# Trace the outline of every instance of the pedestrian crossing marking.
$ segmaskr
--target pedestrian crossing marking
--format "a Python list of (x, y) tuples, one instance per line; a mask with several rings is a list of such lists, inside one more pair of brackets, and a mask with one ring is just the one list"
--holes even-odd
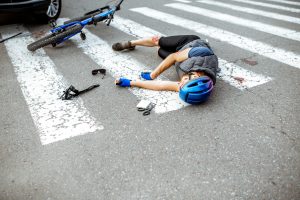
[[(235, 64), (227, 61), (218, 57), (220, 69), (221, 67), (221, 72), (217, 74), (219, 78), (233, 86), (241, 90), (247, 89), (269, 82), (272, 78), (252, 72), (242, 68)], [(165, 35), (157, 31), (144, 26), (135, 22), (131, 20), (122, 18), (115, 15), (115, 20), (112, 26), (117, 29), (121, 30), (121, 31), (138, 38), (149, 37), (156, 35), (165, 36)], [(236, 77), (242, 78), (242, 81), (239, 79)]]
[(146, 7), (141, 7), (139, 8), (134, 8), (130, 9), (130, 10), (160, 21), (177, 26), (199, 33), (208, 37), (210, 37), (227, 43), (238, 47), (245, 50), (255, 53), (291, 66), (299, 69), (300, 56), (293, 52), (272, 46), (268, 44), (262, 42), (256, 41), (246, 37), (224, 30), (218, 28), (203, 24), (190, 20), (175, 16), (176, 15), (169, 14), (162, 12)]
[(170, 4), (165, 4), (165, 6), (196, 14), (215, 19), (227, 22), (228, 23), (234, 24), (245, 27), (250, 28), (263, 32), (278, 36), (289, 39), (297, 41), (300, 41), (300, 33), (295, 30), (293, 30), (276, 26), (263, 23), (234, 16), (217, 12), (202, 8), (183, 4), (179, 3), (172, 3)]
[[(29, 107), (30, 112), (36, 127), (37, 127), (42, 145), (44, 145), (63, 140), (69, 138), (97, 131), (102, 130), (103, 126), (98, 124), (95, 119), (84, 106), (83, 102), (80, 98), (70, 101), (63, 101), (59, 98), (63, 91), (68, 85), (66, 81), (60, 73), (56, 70), (55, 65), (52, 60), (48, 57), (43, 49), (40, 49), (33, 53), (28, 51), (26, 47), (30, 43), (34, 41), (31, 36), (25, 36), (23, 37), (19, 37), (9, 40), (4, 43), (13, 66), (24, 97)], [(19, 32), (28, 32), (23, 26), (14, 26), (1, 27), (2, 37), (8, 37)]]
[[(79, 98), (72, 101), (62, 101), (58, 99), (64, 89), (68, 86), (67, 82), (60, 73), (56, 70), (55, 65), (42, 48), (34, 53), (27, 51), (26, 47), (29, 43), (33, 42), (33, 38), (26, 36), (7, 41), (4, 43), (11, 61), (13, 65), (24, 96), (35, 124), (39, 131), (41, 143), (44, 145), (59, 141), (76, 136), (103, 130), (103, 126), (99, 124), (84, 106), (83, 101)], [(233, 33), (221, 30), (222, 34), (226, 38), (223, 40), (217, 33), (211, 34), (220, 30), (212, 27), (147, 8), (133, 8), (131, 10), (145, 15), (171, 24), (178, 25), (210, 37), (216, 38), (244, 49), (255, 52), (267, 57), (292, 66), (298, 68), (299, 55), (262, 43), (256, 41), (252, 41), (257, 47), (253, 49), (249, 43), (250, 39), (240, 36)], [(109, 44), (91, 33), (87, 30), (85, 30), (88, 40), (82, 41), (76, 36), (73, 41), (87, 55), (98, 64), (105, 67), (115, 77), (125, 76), (132, 79), (138, 78), (141, 71), (149, 70), (140, 63), (129, 56), (121, 53), (113, 52)], [(219, 63), (222, 70), (218, 77), (241, 90), (253, 87), (267, 82), (273, 79), (269, 77), (260, 75), (244, 69), (233, 63), (219, 59)], [(128, 89), (140, 99), (147, 99), (157, 104), (155, 111), (157, 113), (162, 113), (182, 108), (188, 105), (180, 100), (177, 92), (154, 91), (135, 88)], [(113, 26), (126, 33), (139, 38), (155, 35), (164, 35), (154, 30), (129, 20), (116, 16)], [(1, 36), (8, 37), (20, 31), (28, 32), (22, 25), (1, 27), (3, 31)], [(242, 83), (233, 77), (243, 77), (245, 81)], [(238, 36), (239, 40), (231, 42), (229, 40), (235, 36)], [(275, 56), (280, 53), (284, 54), (276, 60)], [(200, 27), (204, 28), (203, 32), (195, 31)], [(176, 5), (187, 6), (187, 4), (178, 4)], [(209, 33), (205, 34), (208, 27)], [(161, 76), (162, 79), (167, 80), (165, 77)], [(286, 57), (286, 59), (281, 60), (279, 59)], [(213, 2), (207, 0), (204, 2)], [(197, 1), (202, 3), (205, 1)], [(273, 53), (270, 49), (274, 49)]]
[(278, 20), (285, 21), (287, 22), (300, 24), (300, 18), (292, 17), (293, 16), (284, 15), (272, 12), (250, 8), (235, 5), (227, 3), (224, 3), (212, 0), (198, 0), (200, 1), (196, 1), (199, 3), (211, 5), (229, 9), (241, 12), (249, 13), (250, 14), (257, 15)]
[(300, 9), (288, 7), (277, 5), (266, 3), (256, 1), (248, 0), (230, 0), (232, 1), (248, 4), (252, 5), (256, 5), (268, 8), (274, 8), (280, 10), (291, 12), (298, 13), (300, 13)]
[(183, 3), (191, 3), (191, 1), (187, 0), (173, 0), (175, 1)]
[(268, 1), (279, 3), (285, 4), (292, 5), (300, 6), (300, 3), (298, 2), (283, 0), (265, 0)]

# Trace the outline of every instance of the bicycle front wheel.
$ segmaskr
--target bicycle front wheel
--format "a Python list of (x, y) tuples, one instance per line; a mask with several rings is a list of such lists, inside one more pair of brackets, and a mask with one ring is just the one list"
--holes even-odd
[(82, 26), (78, 24), (73, 27), (55, 35), (49, 35), (34, 42), (28, 45), (27, 48), (30, 51), (34, 51), (38, 49), (48, 45), (51, 44), (55, 45), (55, 44), (63, 39), (68, 36), (79, 32), (81, 31), (82, 27)]

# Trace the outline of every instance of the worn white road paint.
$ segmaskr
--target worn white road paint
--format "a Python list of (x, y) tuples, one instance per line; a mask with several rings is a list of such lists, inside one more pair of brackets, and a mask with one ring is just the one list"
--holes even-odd
[[(76, 136), (94, 132), (98, 130), (102, 130), (104, 127), (98, 124), (85, 107), (81, 99), (79, 98), (68, 101), (62, 101), (59, 97), (69, 85), (60, 73), (57, 71), (53, 62), (46, 54), (43, 49), (41, 49), (33, 53), (27, 50), (26, 46), (35, 40), (29, 36), (24, 37), (16, 37), (5, 42), (5, 44), (7, 51), (12, 63), (23, 94), (28, 105), (34, 122), (39, 132), (41, 143), (44, 145)], [(6, 26), (5, 28), (1, 26), (1, 33), (3, 37), (8, 37), (18, 32), (28, 32), (23, 26)]]
[(200, 0), (197, 2), (201, 3), (216, 6), (233, 10), (241, 12), (249, 13), (250, 14), (257, 15), (270, 18), (287, 22), (300, 24), (300, 18), (290, 16), (286, 15), (278, 14), (279, 13), (270, 12), (262, 10), (240, 6), (234, 5), (235, 4), (223, 3), (218, 1), (208, 0)]
[(300, 6), (300, 2), (291, 1), (283, 0), (265, 0), (268, 1), (279, 3), (285, 4), (292, 5)]
[(175, 1), (183, 3), (191, 3), (191, 1), (185, 0), (173, 0)]
[(198, 7), (183, 4), (179, 3), (173, 3), (169, 4), (165, 4), (165, 6), (169, 7), (183, 11), (192, 13), (219, 20), (224, 21), (227, 23), (235, 24), (241, 26), (242, 26), (260, 31), (285, 38), (297, 41), (300, 41), (300, 33), (295, 30), (293, 30), (276, 26), (271, 25), (256, 21), (245, 19), (227, 14), (225, 14)]
[[(269, 77), (252, 72), (242, 68), (235, 64), (219, 58), (219, 66), (222, 72), (218, 73), (218, 77), (233, 86), (241, 90), (246, 89), (266, 83), (272, 79)], [(165, 35), (155, 30), (149, 28), (130, 20), (115, 16), (115, 21), (110, 25), (128, 34), (138, 38), (149, 37), (154, 35), (165, 36)]]
[[(116, 52), (112, 50), (111, 45), (85, 29), (84, 31), (86, 34), (87, 38), (84, 42), (78, 37), (74, 37), (73, 40), (76, 44), (82, 51), (99, 65), (107, 69), (110, 74), (115, 78), (124, 77), (134, 80), (139, 79), (140, 73), (143, 71), (150, 71), (151, 69), (147, 68), (141, 63), (134, 59), (130, 56), (123, 53)], [(189, 105), (181, 101), (177, 92), (165, 91), (156, 91), (137, 88), (128, 88), (139, 99), (149, 100), (149, 101), (156, 104), (155, 109), (154, 109), (156, 113), (162, 113), (179, 109)], [(65, 19), (62, 18), (58, 20), (58, 24), (68, 19)], [(167, 79), (161, 75), (159, 79), (166, 80)]]
[(111, 24), (111, 26), (124, 32), (128, 34), (137, 38), (142, 38), (156, 36), (161, 36), (165, 35), (155, 30), (140, 24), (131, 20), (127, 19), (117, 16), (113, 17), (115, 18), (114, 23)]
[(231, 62), (221, 59), (219, 59), (219, 65), (221, 69), (220, 73), (218, 73), (218, 77), (231, 85), (236, 87), (242, 90), (251, 88), (268, 82), (272, 80), (272, 78), (263, 75), (257, 74), (251, 71), (245, 69)]
[(300, 13), (300, 9), (288, 7), (277, 5), (266, 3), (261, 2), (257, 1), (247, 0), (230, 0), (233, 1), (243, 3), (254, 5), (256, 5), (268, 8), (273, 8), (285, 11), (293, 12), (298, 13)]
[(261, 55), (266, 57), (294, 67), (299, 69), (300, 67), (299, 62), (300, 64), (300, 55), (290, 51), (275, 47), (265, 43), (253, 40), (249, 38), (227, 31), (217, 28), (179, 17), (152, 9), (145, 7), (129, 9), (151, 18), (159, 20), (163, 22), (182, 27), (186, 29), (194, 31), (201, 34), (230, 44), (238, 47)]

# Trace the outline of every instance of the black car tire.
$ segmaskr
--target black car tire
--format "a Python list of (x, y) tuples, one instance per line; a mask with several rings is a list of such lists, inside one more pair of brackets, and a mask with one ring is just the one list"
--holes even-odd
[(52, 20), (56, 20), (59, 16), (61, 12), (62, 4), (62, 0), (51, 0), (50, 4), (49, 4), (48, 8), (44, 13), (40, 14), (36, 14), (36, 16), (37, 20), (43, 23), (47, 23)]

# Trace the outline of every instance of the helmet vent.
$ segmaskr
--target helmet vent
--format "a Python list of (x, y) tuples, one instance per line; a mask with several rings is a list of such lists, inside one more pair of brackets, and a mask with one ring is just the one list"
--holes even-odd
[(210, 81), (209, 79), (205, 79), (201, 81), (204, 83), (206, 83)]
[(188, 87), (194, 87), (198, 85), (198, 83), (196, 82), (193, 83), (188, 85)]
[(200, 78), (193, 79), (188, 82), (180, 89), (179, 94), (180, 98), (186, 102), (192, 104), (199, 104), (206, 101), (208, 99), (213, 88), (213, 84), (210, 78), (208, 77), (198, 77)]

